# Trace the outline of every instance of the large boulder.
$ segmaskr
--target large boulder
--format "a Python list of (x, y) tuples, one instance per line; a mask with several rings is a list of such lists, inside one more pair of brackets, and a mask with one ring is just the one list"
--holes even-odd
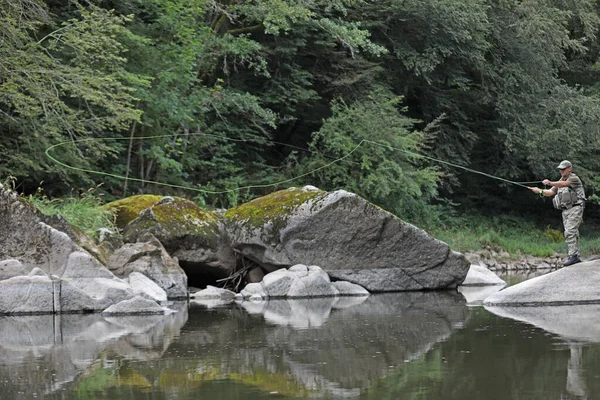
[[(0, 185), (0, 235), (0, 270), (3, 280), (0, 281), (0, 314), (23, 313), (53, 313), (87, 311), (100, 311), (114, 302), (118, 302), (134, 295), (129, 284), (119, 279), (73, 239), (73, 232), (64, 221), (60, 222), (59, 218), (52, 219), (44, 216), (28, 202), (22, 199), (13, 192), (5, 189)], [(61, 230), (54, 229), (50, 222), (57, 226), (62, 226)]]
[(319, 265), (331, 278), (359, 284), (371, 292), (376, 292), (455, 288), (464, 280), (469, 268), (469, 263), (463, 255), (452, 251), (447, 244), (432, 237), (422, 230), (373, 205), (357, 195), (341, 190), (329, 193), (309, 186), (301, 189), (293, 188), (273, 193), (228, 211), (224, 214), (224, 224), (230, 245), (237, 252), (269, 271), (289, 267), (296, 264)]
[(177, 258), (190, 277), (194, 275), (201, 275), (223, 278), (229, 276), (235, 267), (236, 260), (231, 248), (225, 243), (220, 226), (220, 216), (215, 213), (201, 209), (191, 201), (183, 198), (166, 196), (138, 213), (136, 218), (130, 221), (124, 228), (124, 235), (125, 241), (130, 243), (142, 240), (150, 233), (160, 241), (171, 256)]
[(502, 290), (490, 296), (484, 300), (484, 306), (530, 306), (553, 305), (586, 304), (600, 303), (600, 260), (584, 262), (533, 278)]

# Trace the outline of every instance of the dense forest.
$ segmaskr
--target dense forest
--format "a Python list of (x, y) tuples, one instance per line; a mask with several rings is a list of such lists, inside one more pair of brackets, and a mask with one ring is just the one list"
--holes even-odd
[(551, 212), (551, 206), (520, 186), (453, 166), (458, 165), (511, 181), (539, 183), (543, 178), (558, 179), (556, 166), (563, 158), (572, 161), (593, 203), (600, 191), (600, 72), (599, 3), (589, 0), (0, 0), (0, 180), (27, 194), (41, 190), (53, 198), (96, 187), (109, 200), (140, 193), (178, 194), (210, 207), (229, 207), (281, 188), (310, 184), (326, 190), (345, 188), (410, 221), (427, 225), (453, 210), (503, 213), (508, 211)]

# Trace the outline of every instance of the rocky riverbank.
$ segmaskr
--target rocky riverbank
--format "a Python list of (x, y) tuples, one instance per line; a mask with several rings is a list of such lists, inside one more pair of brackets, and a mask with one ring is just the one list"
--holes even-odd
[(509, 271), (513, 270), (520, 271), (524, 271), (542, 269), (557, 269), (563, 267), (562, 263), (564, 255), (555, 254), (549, 257), (537, 257), (529, 255), (517, 256), (511, 255), (506, 252), (498, 252), (491, 250), (484, 250), (480, 252), (472, 252), (463, 254), (471, 264), (483, 266), (493, 271)]

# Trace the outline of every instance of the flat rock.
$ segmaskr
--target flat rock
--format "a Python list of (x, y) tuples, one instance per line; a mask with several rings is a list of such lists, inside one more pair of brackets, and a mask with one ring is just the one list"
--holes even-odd
[(526, 306), (549, 305), (584, 304), (600, 303), (600, 259), (581, 263), (552, 272), (520, 283), (495, 293), (484, 300), (484, 305), (489, 306), (493, 305), (500, 306)]

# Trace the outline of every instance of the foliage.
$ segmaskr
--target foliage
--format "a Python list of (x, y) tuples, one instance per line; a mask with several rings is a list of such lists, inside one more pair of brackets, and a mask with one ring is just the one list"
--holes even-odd
[[(435, 237), (448, 243), (453, 250), (465, 252), (488, 250), (500, 253), (506, 251), (511, 259), (524, 255), (531, 255), (541, 257), (551, 256), (555, 254), (566, 254), (567, 247), (562, 232), (548, 226), (544, 228), (522, 218), (508, 215), (495, 217), (470, 215), (448, 221), (446, 226), (431, 229), (430, 233)], [(597, 254), (600, 250), (600, 237), (596, 233), (597, 226), (583, 226), (581, 230), (580, 244), (583, 257)]]
[[(202, 205), (228, 208), (293, 184), (313, 184), (325, 189), (347, 188), (410, 221), (430, 228), (440, 223), (450, 208), (466, 213), (475, 208), (502, 211), (536, 203), (529, 197), (517, 194), (516, 186), (494, 185), (488, 177), (468, 173), (431, 160), (451, 162), (511, 180), (533, 182), (557, 178), (555, 163), (566, 158), (573, 161), (591, 199), (597, 199), (600, 186), (600, 127), (599, 10), (593, 0), (385, 0), (310, 0), (299, 2), (280, 0), (125, 0), (81, 1), (0, 0), (0, 152), (0, 176), (13, 180), (21, 192), (33, 193), (40, 184), (49, 197), (68, 195), (72, 188), (102, 185), (110, 199), (145, 193), (191, 196)], [(61, 143), (51, 154), (74, 170), (55, 164), (43, 155), (46, 148)], [(430, 155), (429, 163), (412, 153)], [(541, 208), (528, 208), (535, 215)], [(167, 188), (151, 182), (174, 185)]]
[[(82, 5), (74, 1), (70, 2), (74, 10), (72, 18), (62, 21), (54, 20), (43, 2), (35, 0), (1, 1), (0, 2), (0, 29), (5, 39), (0, 47), (0, 150), (4, 155), (0, 170), (1, 175), (9, 174), (33, 182), (54, 179), (63, 184), (90, 182), (86, 174), (58, 169), (42, 156), (44, 149), (52, 144), (64, 141), (71, 141), (120, 130), (139, 118), (140, 112), (133, 107), (135, 97), (130, 86), (134, 83), (143, 84), (143, 79), (130, 74), (123, 68), (125, 47), (118, 40), (128, 34), (123, 25), (127, 19), (91, 4)], [(93, 164), (98, 157), (113, 153), (115, 149), (100, 143), (92, 146), (74, 144), (60, 153), (61, 159), (85, 167)]]
[(384, 89), (377, 89), (363, 99), (348, 105), (341, 100), (332, 104), (333, 116), (325, 120), (321, 129), (315, 133), (311, 147), (314, 152), (303, 167), (304, 172), (316, 171), (310, 176), (310, 181), (327, 190), (342, 188), (361, 195), (387, 210), (393, 212), (406, 219), (413, 219), (418, 216), (417, 210), (424, 205), (435, 196), (437, 175), (434, 168), (423, 167), (417, 153), (422, 145), (423, 136), (419, 133), (410, 130), (415, 121), (401, 115), (398, 110), (401, 99)]
[(46, 215), (59, 215), (65, 219), (69, 224), (80, 229), (92, 238), (97, 238), (99, 228), (115, 228), (115, 217), (114, 212), (108, 209), (101, 207), (100, 201), (101, 197), (96, 193), (97, 188), (93, 188), (78, 195), (66, 198), (54, 198), (50, 199), (41, 192), (28, 196), (28, 200), (39, 210)]

